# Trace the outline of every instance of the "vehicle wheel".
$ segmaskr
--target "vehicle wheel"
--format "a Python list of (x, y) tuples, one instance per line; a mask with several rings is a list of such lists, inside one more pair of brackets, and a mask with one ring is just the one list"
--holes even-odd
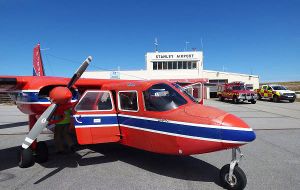
[(235, 95), (232, 100), (232, 101), (234, 104), (238, 104), (239, 102), (239, 101)]
[(35, 159), (37, 163), (43, 163), (47, 161), (48, 159), (48, 148), (46, 143), (42, 141), (41, 141), (37, 143), (36, 152)]
[(273, 98), (273, 102), (279, 102), (279, 97), (276, 95), (274, 95)]
[(262, 98), (262, 97), (259, 93), (258, 95), (258, 100), (261, 100)]
[(256, 104), (256, 101), (255, 100), (251, 100), (251, 104)]
[(230, 165), (228, 164), (224, 166), (223, 166), (220, 171), (220, 180), (221, 184), (225, 189), (234, 190), (240, 190), (244, 189), (247, 183), (247, 179), (245, 174), (242, 169), (237, 166), (235, 166), (232, 177), (233, 181), (231, 182), (229, 182), (229, 173)]
[(19, 162), (18, 164), (20, 168), (27, 168), (33, 166), (35, 162), (34, 160), (34, 156), (33, 156), (31, 148), (23, 149), (22, 147), (21, 149), (18, 156)]
[(295, 101), (295, 99), (291, 100), (288, 101), (291, 102), (291, 103)]
[(219, 99), (219, 101), (224, 101), (224, 96), (223, 98), (220, 94)]

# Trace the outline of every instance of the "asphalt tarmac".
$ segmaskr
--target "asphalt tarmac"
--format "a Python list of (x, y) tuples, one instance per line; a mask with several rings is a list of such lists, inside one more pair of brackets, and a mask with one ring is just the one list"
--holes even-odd
[[(231, 159), (231, 151), (229, 150), (206, 154), (184, 157), (161, 155), (130, 148), (115, 144), (106, 144), (80, 147), (75, 154), (56, 155), (54, 152), (53, 135), (47, 131), (39, 136), (39, 140), (46, 140), (50, 150), (49, 161), (44, 164), (36, 164), (30, 168), (22, 169), (17, 166), (17, 153), (27, 131), (27, 116), (23, 114), (14, 106), (0, 105), (0, 189), (126, 189), (130, 190), (157, 189), (186, 189), (190, 190), (197, 189), (223, 189), (219, 184), (219, 171), (222, 166), (229, 163)], [(216, 100), (207, 100), (205, 104), (219, 108), (239, 116), (255, 129), (257, 138), (254, 142), (242, 147), (242, 151), (245, 156), (239, 165), (247, 175), (248, 182), (246, 189), (252, 190), (269, 189), (275, 190), (290, 189), (300, 190), (300, 103), (276, 103), (265, 101), (258, 101), (255, 105), (246, 103), (235, 105), (228, 102), (220, 102)]]

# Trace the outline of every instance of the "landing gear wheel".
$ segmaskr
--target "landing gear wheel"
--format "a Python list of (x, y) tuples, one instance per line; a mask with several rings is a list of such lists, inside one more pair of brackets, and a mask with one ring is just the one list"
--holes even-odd
[(32, 150), (29, 148), (25, 149), (21, 148), (21, 150), (20, 150), (18, 158), (19, 158), (19, 162), (18, 164), (20, 168), (27, 168), (33, 166), (35, 162), (33, 154), (32, 155)]
[(220, 180), (222, 187), (226, 188), (224, 189), (235, 190), (240, 190), (244, 189), (247, 183), (247, 179), (245, 174), (241, 168), (240, 168), (236, 165), (234, 168), (231, 181), (229, 180), (229, 176), (230, 164), (226, 164), (228, 165), (223, 166), (221, 170), (220, 171)]
[(41, 141), (37, 143), (36, 152), (35, 159), (37, 163), (43, 163), (47, 161), (48, 159), (48, 148), (46, 143), (42, 141)]

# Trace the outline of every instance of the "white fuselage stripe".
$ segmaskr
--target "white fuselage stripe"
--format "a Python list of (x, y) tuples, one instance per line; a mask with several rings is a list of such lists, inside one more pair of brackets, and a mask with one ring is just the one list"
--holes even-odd
[(106, 117), (113, 116), (117, 116), (117, 114), (77, 114), (72, 116), (77, 117)]
[[(245, 128), (225, 126), (219, 125), (221, 126), (216, 125), (200, 124), (184, 122), (175, 121), (171, 120), (168, 120), (168, 123), (184, 125), (198, 127), (212, 128), (219, 129), (235, 130), (242, 131), (253, 131), (252, 128)], [(154, 121), (159, 121), (159, 119), (157, 118), (142, 117), (136, 116), (127, 115), (119, 114), (119, 116), (124, 117), (126, 117), (140, 119)]]
[(192, 139), (208, 141), (224, 143), (230, 143), (241, 144), (245, 144), (249, 142), (237, 141), (232, 141), (217, 139), (209, 138), (197, 137), (185, 135), (183, 135), (172, 133), (167, 132), (159, 131), (148, 129), (138, 127), (134, 126), (127, 125), (121, 124), (120, 127), (132, 128), (133, 129), (141, 130), (154, 133), (162, 134), (167, 135), (180, 137)]
[(95, 128), (100, 127), (98, 128), (109, 127), (117, 127), (120, 125), (116, 124), (104, 124), (100, 125), (76, 125), (75, 128)]

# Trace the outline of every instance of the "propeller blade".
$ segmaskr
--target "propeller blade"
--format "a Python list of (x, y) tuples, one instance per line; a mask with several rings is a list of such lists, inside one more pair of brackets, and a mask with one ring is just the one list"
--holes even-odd
[(67, 88), (69, 88), (70, 89), (76, 82), (81, 76), (88, 66), (91, 61), (92, 61), (92, 57), (90, 55), (82, 64), (78, 69), (71, 79), (67, 86)]
[(22, 145), (22, 148), (27, 149), (34, 141), (37, 137), (48, 124), (49, 122), (49, 120), (52, 116), (57, 107), (57, 104), (51, 104), (44, 112), (37, 121), (34, 125), (33, 127), (27, 135)]

